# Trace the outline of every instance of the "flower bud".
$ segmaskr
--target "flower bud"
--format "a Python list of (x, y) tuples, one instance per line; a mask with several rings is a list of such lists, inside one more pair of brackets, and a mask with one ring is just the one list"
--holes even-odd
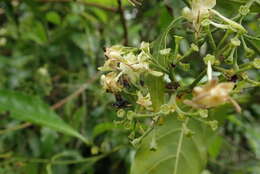
[(153, 135), (152, 140), (150, 143), (150, 150), (152, 151), (156, 151), (158, 147), (157, 142), (155, 136), (154, 137)]
[(125, 110), (121, 109), (120, 108), (117, 112), (117, 116), (120, 118), (123, 118), (124, 117), (126, 113)]
[(191, 9), (187, 7), (186, 7), (182, 9), (182, 14), (187, 20), (192, 21), (193, 20), (192, 13)]
[(99, 152), (99, 147), (95, 146), (92, 146), (91, 149), (91, 154), (93, 155), (97, 155)]
[(255, 51), (253, 49), (246, 47), (245, 50), (245, 54), (247, 55), (244, 55), (248, 58), (252, 58), (255, 54)]
[(208, 116), (208, 110), (204, 109), (199, 109), (199, 115), (203, 118), (207, 118)]
[(193, 43), (191, 45), (191, 49), (196, 52), (200, 51), (199, 50), (198, 46)]
[(160, 50), (159, 53), (162, 55), (166, 55), (170, 54), (171, 50), (171, 48), (167, 48), (167, 49)]
[(127, 119), (131, 121), (131, 119), (132, 121), (135, 115), (136, 115), (135, 112), (132, 111), (128, 111), (127, 114)]
[(165, 115), (171, 114), (170, 113), (175, 111), (174, 107), (173, 106), (168, 104), (165, 104), (160, 107), (160, 112)]
[(140, 48), (142, 50), (145, 52), (148, 52), (149, 54), (150, 50), (150, 44), (147, 42), (142, 42)]
[(218, 121), (216, 120), (212, 120), (214, 121), (208, 121), (207, 123), (211, 128), (213, 131), (217, 130), (218, 126)]
[(237, 37), (235, 37), (231, 39), (231, 45), (235, 47), (236, 47), (240, 46), (241, 42)]
[(242, 6), (240, 6), (239, 11), (239, 12), (242, 16), (246, 16), (250, 11), (249, 7), (245, 5)]
[(256, 69), (260, 69), (260, 58), (256, 58), (255, 60), (254, 58), (253, 65)]
[(203, 58), (205, 64), (207, 65), (209, 61), (211, 64), (215, 64), (214, 63), (216, 59), (215, 56), (211, 55), (212, 54), (207, 54), (206, 57)]

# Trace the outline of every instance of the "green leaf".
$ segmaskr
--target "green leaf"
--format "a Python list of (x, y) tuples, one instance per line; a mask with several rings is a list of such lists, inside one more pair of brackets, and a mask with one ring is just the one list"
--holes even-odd
[[(165, 82), (164, 84), (163, 77), (156, 77), (149, 75), (146, 79), (146, 83), (148, 87), (150, 93), (153, 106), (154, 110), (157, 111), (161, 108), (160, 107), (164, 102)], [(166, 62), (166, 57), (160, 54), (160, 50), (165, 49), (167, 45), (167, 39), (170, 31), (175, 27), (178, 22), (182, 20), (182, 16), (178, 18), (174, 19), (169, 25), (166, 30), (162, 33), (160, 37), (158, 37), (156, 41), (152, 43), (152, 45), (154, 52), (152, 53), (153, 57), (160, 65), (161, 66), (167, 69), (168, 67), (166, 66), (169, 66), (167, 60)]]
[(107, 131), (109, 131), (120, 127), (114, 124), (115, 123), (106, 122), (105, 123), (101, 123), (96, 126), (95, 127), (93, 132), (93, 136), (94, 138), (103, 133)]
[(213, 136), (210, 142), (210, 144), (208, 150), (209, 154), (211, 158), (216, 159), (218, 156), (221, 150), (223, 142), (223, 138), (221, 136), (215, 135), (217, 136)]
[(46, 17), (47, 21), (48, 21), (54, 24), (59, 25), (61, 23), (61, 19), (58, 13), (53, 11), (49, 12), (46, 14)]
[(157, 111), (161, 108), (160, 107), (164, 102), (164, 86), (165, 86), (162, 78), (160, 77), (155, 77), (151, 75), (149, 75), (146, 79), (146, 83), (148, 87), (150, 93), (153, 106), (154, 110)]
[(209, 139), (208, 133), (211, 132), (205, 125), (199, 122), (192, 119), (185, 125), (192, 131), (196, 134), (190, 137), (184, 135), (185, 130), (183, 124), (184, 122), (176, 119), (176, 115), (172, 115), (165, 118), (165, 124), (157, 128), (155, 134), (158, 147), (156, 151), (152, 151), (148, 148), (152, 139), (153, 132), (148, 135), (143, 141), (141, 146), (138, 150), (134, 161), (131, 170), (131, 174), (201, 174), (206, 164), (207, 160), (207, 142)]
[(76, 131), (59, 117), (56, 113), (49, 108), (46, 104), (42, 102), (40, 98), (26, 95), (19, 92), (17, 92), (6, 90), (1, 89), (0, 92), (0, 110), (3, 111), (8, 111), (11, 113), (11, 117), (15, 118), (16, 119), (33, 123), (41, 126), (48, 127), (56, 131), (72, 136), (79, 138), (87, 144), (89, 143), (88, 140)]

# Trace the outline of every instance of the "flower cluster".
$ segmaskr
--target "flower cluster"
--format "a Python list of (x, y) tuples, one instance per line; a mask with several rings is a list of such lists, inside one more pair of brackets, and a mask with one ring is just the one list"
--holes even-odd
[[(216, 107), (220, 105), (224, 104), (229, 101), (231, 101), (231, 103), (234, 103), (234, 101), (229, 95), (230, 91), (231, 93), (233, 89), (235, 84), (232, 82), (228, 82), (218, 83), (218, 80), (215, 79), (210, 81), (206, 84), (201, 86), (198, 86), (193, 89), (193, 94), (194, 98), (191, 100), (184, 100), (184, 104), (185, 103), (195, 108), (199, 108), (206, 109)], [(239, 113), (241, 110), (239, 106), (237, 105), (235, 105), (236, 108)]]
[[(246, 31), (244, 27), (236, 22), (222, 15), (217, 11), (212, 8), (214, 8), (216, 4), (216, 0), (192, 0), (191, 5), (191, 10), (188, 6), (183, 9), (183, 16), (186, 17), (189, 21), (193, 23), (194, 28), (197, 34), (201, 31), (201, 25), (207, 25), (211, 24), (217, 28), (226, 29), (230, 29), (236, 32), (242, 33), (246, 33)], [(218, 23), (210, 19), (210, 16), (216, 16), (226, 24)], [(244, 8), (249, 9), (246, 6)], [(245, 10), (246, 9), (242, 10), (245, 11)]]
[(156, 71), (150, 68), (151, 58), (149, 50), (149, 44), (142, 42), (140, 49), (130, 48), (125, 47), (121, 46), (114, 46), (106, 49), (105, 54), (107, 58), (103, 66), (98, 69), (104, 72), (109, 72), (108, 74), (102, 75), (101, 80), (102, 85), (104, 89), (110, 92), (115, 93), (120, 92), (123, 87), (120, 83), (120, 78), (124, 76), (128, 79), (128, 83), (134, 84), (135, 85), (142, 75), (149, 74), (156, 76), (162, 76), (163, 74), (162, 72)]
[[(245, 71), (254, 68), (259, 69), (259, 58), (254, 59), (254, 61), (238, 61), (239, 57), (237, 53), (239, 48), (244, 47), (245, 58), (251, 59), (256, 54), (252, 49), (248, 47), (244, 38), (249, 36), (241, 23), (243, 18), (248, 12), (249, 4), (242, 7), (240, 11), (241, 19), (239, 23), (229, 19), (213, 9), (216, 4), (216, 0), (191, 0), (191, 8), (187, 7), (183, 9), (183, 17), (175, 19), (167, 29), (160, 39), (154, 43), (152, 48), (149, 43), (142, 42), (139, 48), (131, 47), (126, 47), (118, 45), (106, 48), (105, 52), (106, 60), (103, 66), (98, 69), (104, 73), (101, 77), (101, 84), (106, 91), (114, 94), (119, 102), (118, 106), (128, 106), (123, 108), (119, 107), (118, 113), (118, 117), (122, 119), (121, 123), (127, 127), (134, 130), (130, 135), (134, 145), (142, 139), (148, 133), (144, 133), (140, 138), (135, 138), (135, 133), (140, 122), (135, 120), (146, 118), (152, 118), (152, 124), (158, 123), (163, 116), (168, 115), (176, 114), (180, 120), (184, 120), (189, 117), (199, 116), (198, 120), (202, 120), (214, 130), (217, 128), (217, 120), (209, 120), (208, 111), (226, 103), (232, 103), (237, 112), (241, 112), (240, 105), (231, 97), (235, 92), (239, 91), (237, 80), (243, 80), (256, 86), (260, 86), (259, 83), (252, 80), (246, 75)], [(186, 19), (190, 22), (195, 30), (194, 37), (188, 37), (184, 39), (190, 42), (190, 46), (185, 50), (180, 50), (185, 47), (182, 42), (185, 37), (174, 35), (174, 44), (174, 48), (167, 48), (167, 36), (176, 23)], [(192, 66), (187, 58), (196, 59), (204, 63), (198, 76), (189, 77), (183, 72), (192, 70)], [(219, 29), (217, 34), (222, 33), (224, 37), (222, 38), (214, 37), (216, 29)], [(142, 126), (139, 132), (144, 132)], [(240, 62), (248, 62), (243, 64), (239, 65)], [(195, 38), (192, 42), (189, 38)], [(209, 28), (212, 24), (213, 29)], [(152, 131), (148, 128), (147, 132)], [(153, 143), (152, 148), (156, 147)], [(189, 35), (190, 31), (185, 34)]]

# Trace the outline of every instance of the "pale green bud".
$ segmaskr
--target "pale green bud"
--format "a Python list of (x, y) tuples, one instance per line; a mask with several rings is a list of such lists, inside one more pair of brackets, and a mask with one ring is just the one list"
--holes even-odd
[(150, 44), (147, 42), (142, 42), (140, 48), (142, 50), (145, 52), (150, 52)]
[(196, 52), (200, 51), (199, 50), (199, 47), (193, 43), (191, 45), (191, 49)]
[(255, 60), (254, 58), (253, 65), (256, 69), (260, 69), (260, 58), (256, 58)]
[(162, 55), (166, 55), (170, 54), (171, 50), (171, 48), (167, 48), (167, 49), (160, 50), (159, 53)]
[(136, 113), (132, 111), (128, 111), (127, 114), (127, 119), (131, 121), (132, 119), (133, 121), (133, 119), (136, 114)]
[(237, 37), (233, 38), (231, 40), (231, 45), (235, 47), (236, 47), (240, 46), (241, 42)]
[(120, 118), (123, 118), (124, 117), (126, 113), (125, 110), (121, 109), (120, 108), (117, 112), (117, 116)]
[(168, 115), (171, 111), (171, 106), (167, 104), (165, 104), (160, 107), (160, 112), (165, 115)]
[(185, 7), (184, 9), (183, 7), (182, 14), (183, 16), (190, 21), (192, 21), (193, 20), (192, 13), (191, 9), (187, 7)]
[(97, 155), (99, 152), (99, 147), (95, 146), (92, 146), (91, 149), (91, 154), (93, 155)]
[(150, 150), (152, 151), (156, 151), (158, 147), (157, 142), (155, 137), (153, 137), (151, 142), (150, 143)]
[(205, 64), (207, 65), (209, 61), (210, 62), (212, 63), (210, 64), (214, 64), (216, 60), (215, 56), (210, 54), (207, 54), (203, 59)]
[(208, 116), (208, 110), (204, 109), (200, 109), (199, 111), (199, 115), (203, 118), (207, 118)]
[(248, 58), (252, 58), (255, 54), (255, 51), (253, 49), (249, 48), (245, 48), (245, 51), (246, 55), (244, 55)]
[(245, 5), (244, 6), (240, 6), (239, 11), (239, 12), (242, 16), (246, 16), (250, 11), (249, 7)]
[(213, 131), (217, 130), (218, 128), (218, 121), (216, 120), (212, 120), (214, 121), (208, 121), (207, 123), (211, 128)]

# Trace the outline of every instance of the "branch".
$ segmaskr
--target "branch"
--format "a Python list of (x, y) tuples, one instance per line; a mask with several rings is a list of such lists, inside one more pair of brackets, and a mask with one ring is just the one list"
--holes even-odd
[(124, 33), (124, 45), (127, 46), (128, 44), (128, 31), (125, 17), (123, 8), (122, 7), (122, 0), (117, 0), (118, 4), (118, 12), (120, 13), (121, 21), (123, 27)]
[(86, 81), (87, 82), (80, 87), (80, 88), (70, 95), (56, 103), (57, 104), (52, 105), (51, 108), (55, 110), (59, 108), (65, 104), (69, 101), (77, 97), (83, 92), (86, 90), (89, 85), (90, 84), (94, 82), (99, 77), (100, 73), (97, 73), (95, 76), (90, 79)]
[[(98, 73), (90, 79), (86, 81), (87, 82), (83, 84), (80, 88), (70, 95), (65, 98), (61, 100), (55, 104), (50, 107), (54, 110), (55, 110), (59, 108), (65, 104), (69, 101), (77, 97), (83, 92), (86, 90), (89, 85), (95, 81), (96, 81), (100, 74), (101, 73)], [(2, 130), (0, 130), (0, 135), (11, 131), (16, 131), (22, 129), (27, 128), (33, 125), (32, 124), (32, 123), (31, 123), (28, 122), (24, 123), (20, 125), (6, 129)]]

